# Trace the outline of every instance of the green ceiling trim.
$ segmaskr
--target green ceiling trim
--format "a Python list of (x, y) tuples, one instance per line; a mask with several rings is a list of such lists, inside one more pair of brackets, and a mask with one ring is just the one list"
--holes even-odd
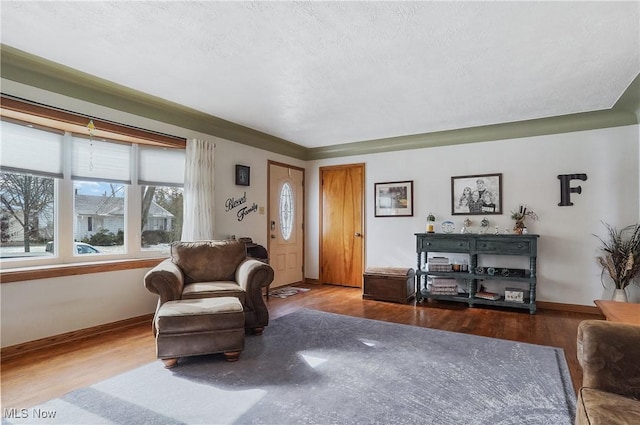
[(0, 43), (1, 64), (0, 74), (3, 78), (143, 117), (189, 129), (301, 160), (311, 160), (462, 144), (563, 133), (638, 124), (640, 120), (640, 75), (636, 77), (612, 109), (539, 119), (405, 136), (363, 141), (317, 148), (306, 148), (286, 140), (153, 96), (111, 82), (44, 59)]
[(156, 97), (111, 82), (25, 52), (0, 43), (1, 64), (0, 75), (6, 79), (96, 104), (162, 122), (170, 124), (299, 159), (306, 159), (306, 148), (280, 138)]
[(347, 156), (444, 146), (500, 140), (580, 131), (638, 124), (638, 119), (633, 112), (608, 110), (597, 111), (539, 119), (437, 132), (372, 140), (310, 149), (306, 159), (314, 160)]
[(623, 94), (618, 100), (612, 109), (617, 110), (630, 112), (631, 111), (635, 113), (639, 123), (640, 121), (640, 72), (630, 84)]

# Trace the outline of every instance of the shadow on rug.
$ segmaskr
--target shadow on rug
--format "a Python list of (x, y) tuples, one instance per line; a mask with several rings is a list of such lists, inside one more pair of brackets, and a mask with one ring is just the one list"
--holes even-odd
[(575, 397), (564, 355), (561, 349), (371, 320), (309, 310), (300, 310), (272, 321), (262, 336), (249, 336), (239, 362), (227, 363), (221, 354), (181, 359), (176, 369), (168, 370), (158, 361), (48, 402), (29, 411), (55, 412), (55, 419), (35, 420), (33, 415), (24, 421), (4, 418), (2, 423), (135, 424), (426, 424), (458, 425), (463, 424), (511, 425), (530, 424), (571, 425), (575, 415)]

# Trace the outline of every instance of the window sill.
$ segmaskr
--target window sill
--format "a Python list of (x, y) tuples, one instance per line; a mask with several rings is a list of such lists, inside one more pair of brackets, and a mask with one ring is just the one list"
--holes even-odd
[(89, 274), (143, 268), (151, 268), (163, 261), (166, 257), (160, 258), (136, 259), (118, 260), (97, 262), (66, 264), (27, 267), (4, 270), (0, 271), (0, 284), (31, 280), (52, 278), (66, 276)]

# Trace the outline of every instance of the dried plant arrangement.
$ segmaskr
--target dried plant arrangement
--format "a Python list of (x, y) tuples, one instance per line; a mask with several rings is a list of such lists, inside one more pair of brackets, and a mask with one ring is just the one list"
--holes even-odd
[(604, 239), (595, 235), (601, 242), (600, 250), (603, 254), (597, 257), (597, 261), (602, 268), (601, 278), (607, 273), (615, 285), (615, 289), (624, 289), (633, 282), (633, 280), (640, 272), (640, 224), (629, 225), (619, 230), (607, 223), (603, 223), (607, 229), (608, 233), (608, 238)]

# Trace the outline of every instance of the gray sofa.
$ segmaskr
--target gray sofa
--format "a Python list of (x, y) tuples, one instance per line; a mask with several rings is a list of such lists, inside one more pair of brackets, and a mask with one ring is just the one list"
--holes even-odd
[(580, 425), (592, 425), (596, 424), (611, 425), (621, 425), (640, 424), (640, 326), (600, 320), (587, 320), (579, 323), (577, 339), (577, 358), (583, 370), (583, 384), (579, 391), (575, 424)]
[(156, 266), (145, 275), (144, 284), (148, 291), (160, 295), (155, 315), (163, 304), (170, 301), (218, 297), (235, 297), (239, 299), (243, 307), (245, 319), (245, 329), (260, 335), (269, 321), (269, 314), (263, 298), (263, 289), (273, 281), (274, 273), (272, 267), (263, 262), (247, 257), (245, 244), (238, 240), (223, 241), (176, 242), (171, 245), (171, 257)]

